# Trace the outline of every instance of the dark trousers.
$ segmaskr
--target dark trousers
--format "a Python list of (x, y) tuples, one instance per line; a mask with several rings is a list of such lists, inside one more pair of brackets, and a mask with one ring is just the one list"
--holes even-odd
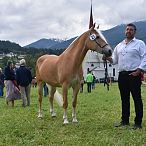
[(122, 121), (125, 123), (129, 123), (130, 111), (130, 94), (131, 92), (134, 101), (135, 111), (136, 116), (135, 119), (135, 124), (139, 124), (139, 126), (142, 122), (143, 114), (143, 105), (141, 95), (141, 77), (139, 76), (133, 76), (128, 74), (132, 72), (120, 72), (119, 74), (118, 83), (121, 97), (122, 105)]
[(4, 91), (4, 86), (2, 85), (0, 85), (0, 97), (3, 97)]
[(84, 92), (83, 91), (83, 89), (84, 83), (81, 83), (80, 88), (80, 93)]
[(43, 88), (44, 90), (44, 97), (46, 97), (49, 93), (47, 92), (49, 92), (48, 88), (46, 84), (45, 83)]
[(87, 82), (87, 89), (88, 93), (91, 93), (92, 83), (91, 82)]

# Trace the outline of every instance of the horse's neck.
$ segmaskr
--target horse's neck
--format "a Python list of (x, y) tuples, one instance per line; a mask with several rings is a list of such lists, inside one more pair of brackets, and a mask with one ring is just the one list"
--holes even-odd
[(69, 56), (73, 62), (73, 65), (78, 66), (80, 66), (81, 65), (88, 50), (86, 47), (85, 43), (86, 43), (87, 34), (83, 34), (83, 35), (76, 39), (69, 47), (69, 49), (68, 47), (64, 53), (63, 53), (65, 56)]

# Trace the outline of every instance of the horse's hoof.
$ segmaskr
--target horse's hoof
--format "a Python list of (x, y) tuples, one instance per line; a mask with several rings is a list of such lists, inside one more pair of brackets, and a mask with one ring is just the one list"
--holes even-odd
[(74, 123), (78, 123), (78, 120), (76, 118), (71, 121)]
[(66, 118), (63, 123), (64, 125), (69, 124), (68, 120)]
[(44, 117), (42, 115), (38, 115), (38, 118), (42, 119), (40, 118)]
[(52, 118), (53, 117), (56, 117), (56, 113), (51, 113)]

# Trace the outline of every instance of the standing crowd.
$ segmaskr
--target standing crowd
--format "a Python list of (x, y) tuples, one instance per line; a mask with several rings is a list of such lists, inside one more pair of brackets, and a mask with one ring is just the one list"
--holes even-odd
[(87, 74), (84, 81), (84, 76), (81, 80), (80, 85), (80, 93), (82, 93), (84, 89), (84, 83), (87, 83), (87, 92), (90, 93), (91, 93), (91, 92), (94, 88), (95, 90), (96, 78), (93, 73), (91, 73), (90, 69), (89, 71), (88, 69)]
[(6, 102), (8, 106), (11, 101), (12, 107), (14, 107), (14, 101), (20, 99), (22, 99), (22, 105), (23, 107), (31, 105), (30, 104), (30, 91), (31, 87), (32, 75), (30, 69), (26, 66), (26, 62), (25, 59), (21, 59), (23, 60), (20, 60), (20, 67), (18, 68), (16, 68), (12, 61), (8, 61), (7, 64), (8, 65), (4, 68), (4, 72), (3, 74), (1, 67), (0, 70), (0, 96), (3, 96), (4, 87), (5, 85), (6, 91)]

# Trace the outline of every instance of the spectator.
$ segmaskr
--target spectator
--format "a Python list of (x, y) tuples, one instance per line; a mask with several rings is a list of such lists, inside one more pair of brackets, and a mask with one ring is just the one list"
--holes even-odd
[(43, 86), (44, 92), (44, 97), (45, 97), (49, 94), (49, 90), (46, 83), (44, 82)]
[(3, 92), (4, 88), (4, 75), (1, 68), (0, 69), (0, 97), (3, 97), (4, 91)]
[(93, 80), (93, 74), (92, 76), (91, 71), (88, 71), (86, 78), (87, 88), (88, 93), (91, 93), (92, 84)]
[(19, 99), (21, 99), (21, 97), (19, 89), (15, 79), (15, 74), (13, 68), (13, 63), (12, 61), (8, 61), (4, 71), (5, 80), (6, 94), (6, 102), (8, 106), (10, 100), (12, 103), (12, 107), (14, 107), (14, 100)]
[(32, 83), (32, 87), (37, 87), (37, 84), (36, 77), (33, 77), (32, 80), (31, 85)]
[(102, 59), (108, 59), (112, 64), (118, 64), (119, 71), (118, 84), (120, 92), (122, 105), (122, 113), (121, 122), (116, 124), (115, 123), (115, 127), (119, 127), (129, 125), (130, 109), (130, 94), (131, 92), (134, 101), (135, 111), (135, 116), (136, 114), (134, 121), (133, 129), (140, 129), (142, 128), (143, 108), (143, 104), (141, 94), (141, 73), (145, 71), (146, 69), (146, 47), (145, 43), (141, 40), (135, 38), (136, 30), (136, 26), (131, 23), (126, 26), (125, 30), (125, 34), (126, 38), (120, 43), (118, 44), (114, 50), (112, 57), (107, 57)]
[(23, 58), (21, 61), (20, 59), (20, 66), (16, 71), (16, 79), (18, 85), (19, 85), (22, 101), (22, 105), (24, 108), (27, 104), (28, 107), (30, 104), (30, 93), (31, 85), (32, 77), (31, 72), (26, 66), (26, 62)]
[(94, 74), (92, 74), (93, 76), (92, 89), (95, 89), (96, 78)]
[(80, 84), (80, 93), (83, 93), (84, 79), (84, 77), (82, 77)]

